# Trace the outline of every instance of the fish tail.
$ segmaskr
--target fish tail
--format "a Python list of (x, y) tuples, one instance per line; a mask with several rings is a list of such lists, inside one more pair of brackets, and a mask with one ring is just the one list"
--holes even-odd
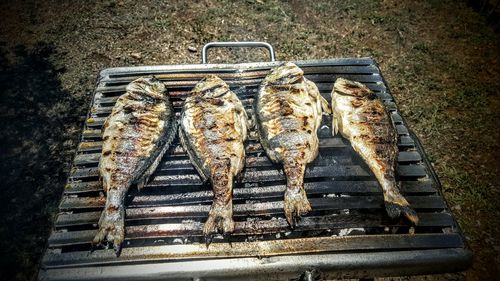
[(296, 219), (307, 212), (311, 211), (311, 207), (304, 189), (304, 178), (306, 163), (298, 163), (295, 161), (284, 161), (284, 170), (287, 180), (287, 186), (284, 197), (284, 209), (285, 215), (289, 224), (293, 227), (296, 225)]
[(233, 174), (231, 171), (231, 162), (229, 158), (227, 160), (214, 163), (211, 170), (211, 180), (214, 196), (213, 202), (206, 222), (203, 231), (205, 235), (217, 232), (228, 233), (232, 233), (234, 230), (233, 211), (232, 204), (232, 196)]
[(419, 219), (416, 212), (411, 208), (409, 203), (399, 191), (399, 189), (394, 181), (389, 181), (385, 180), (381, 182), (383, 190), (384, 200), (386, 211), (390, 218), (397, 218), (403, 216), (415, 225), (418, 225)]
[(122, 243), (124, 240), (124, 221), (125, 217), (124, 200), (127, 189), (119, 188), (115, 188), (108, 186), (106, 202), (105, 207), (101, 215), (99, 222), (99, 230), (93, 240), (92, 245), (101, 244), (105, 240), (109, 243), (113, 244), (116, 254), (119, 255)]

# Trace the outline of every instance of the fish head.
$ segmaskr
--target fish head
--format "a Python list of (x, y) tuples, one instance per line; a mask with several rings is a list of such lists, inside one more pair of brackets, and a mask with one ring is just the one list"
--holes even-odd
[(272, 72), (265, 78), (265, 83), (272, 85), (293, 85), (291, 84), (299, 83), (303, 81), (303, 70), (299, 68), (295, 63), (287, 62), (272, 70)]
[(139, 78), (135, 80), (126, 87), (126, 91), (132, 94), (137, 100), (144, 99), (164, 100), (168, 99), (168, 95), (166, 93), (166, 89), (165, 84), (160, 81), (160, 80), (153, 76), (154, 77)]
[(215, 75), (208, 75), (205, 77), (196, 84), (192, 91), (192, 96), (197, 97), (207, 98), (208, 99), (213, 98), (217, 98), (221, 97), (230, 91), (229, 87), (222, 79)]
[(361, 83), (354, 81), (349, 80), (342, 78), (338, 78), (334, 85), (334, 91), (342, 95), (355, 97), (360, 98), (375, 99), (376, 95), (365, 85)]

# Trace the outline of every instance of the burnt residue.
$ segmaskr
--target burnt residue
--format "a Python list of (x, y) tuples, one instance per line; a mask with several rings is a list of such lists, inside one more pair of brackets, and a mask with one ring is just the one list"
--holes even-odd
[(51, 216), (54, 212), (63, 189), (68, 170), (68, 165), (73, 155), (72, 150), (76, 146), (79, 128), (79, 116), (84, 115), (81, 111), (82, 101), (64, 91), (57, 77), (63, 69), (56, 69), (49, 60), (56, 50), (46, 44), (40, 44), (29, 51), (22, 46), (18, 46), (13, 57), (7, 58), (7, 50), (0, 46), (0, 195), (0, 268), (2, 279), (29, 279), (33, 274), (45, 245), (51, 223)]

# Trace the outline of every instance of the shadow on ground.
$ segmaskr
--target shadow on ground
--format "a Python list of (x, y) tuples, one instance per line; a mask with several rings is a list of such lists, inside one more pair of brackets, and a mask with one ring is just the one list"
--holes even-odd
[(1, 215), (0, 220), (0, 274), (2, 280), (14, 279), (23, 280), (32, 278), (44, 247), (51, 223), (51, 219), (60, 197), (66, 177), (66, 166), (71, 155), (64, 155), (64, 146), (72, 145), (76, 134), (71, 130), (80, 117), (79, 107), (81, 103), (62, 89), (56, 74), (64, 69), (55, 69), (48, 59), (53, 52), (52, 46), (40, 45), (30, 51), (21, 46), (16, 47), (13, 57), (8, 59), (4, 48), (0, 49), (0, 123), (0, 211)]

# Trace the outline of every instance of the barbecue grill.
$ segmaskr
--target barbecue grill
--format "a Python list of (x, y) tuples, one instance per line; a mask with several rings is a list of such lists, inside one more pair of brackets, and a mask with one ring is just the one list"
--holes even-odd
[[(253, 101), (263, 78), (280, 62), (275, 61), (273, 48), (267, 43), (242, 43), (209, 43), (202, 49), (203, 64), (109, 68), (100, 72), (95, 93), (70, 175), (59, 206), (59, 211), (41, 265), (39, 280), (157, 280), (170, 280), (273, 279), (303, 278), (307, 280), (322, 278), (393, 276), (452, 272), (464, 270), (471, 265), (471, 253), (458, 226), (442, 196), (439, 182), (417, 138), (408, 128), (397, 108), (376, 62), (370, 58), (349, 58), (299, 61), (294, 62), (304, 70), (305, 76), (317, 85), (322, 95), (329, 101), (334, 81), (342, 77), (366, 84), (385, 103), (398, 134), (399, 157), (397, 164), (397, 177), (401, 184), (401, 191), (418, 213), (421, 222), (414, 228), (403, 220), (390, 220), (384, 209), (382, 191), (369, 168), (353, 150), (348, 140), (331, 134), (331, 117), (324, 116), (319, 133), (320, 143), (319, 156), (306, 170), (305, 187), (313, 210), (301, 219), (294, 230), (290, 229), (283, 214), (283, 194), (286, 182), (283, 170), (269, 161), (259, 142), (255, 131), (251, 131), (246, 146), (246, 166), (241, 181), (234, 185), (234, 205), (235, 233), (229, 237), (215, 236), (208, 247), (202, 233), (203, 224), (207, 217), (212, 197), (211, 186), (203, 184), (176, 138), (149, 182), (141, 192), (131, 188), (126, 201), (126, 235), (120, 257), (116, 257), (113, 249), (96, 248), (92, 251), (90, 242), (96, 233), (98, 220), (105, 201), (97, 170), (101, 149), (101, 129), (103, 122), (127, 84), (140, 76), (153, 75), (166, 84), (177, 115), (193, 86), (207, 74), (218, 74), (242, 100), (249, 116), (254, 116)], [(271, 62), (235, 64), (207, 64), (207, 52), (210, 47), (266, 47), (271, 55)]]

